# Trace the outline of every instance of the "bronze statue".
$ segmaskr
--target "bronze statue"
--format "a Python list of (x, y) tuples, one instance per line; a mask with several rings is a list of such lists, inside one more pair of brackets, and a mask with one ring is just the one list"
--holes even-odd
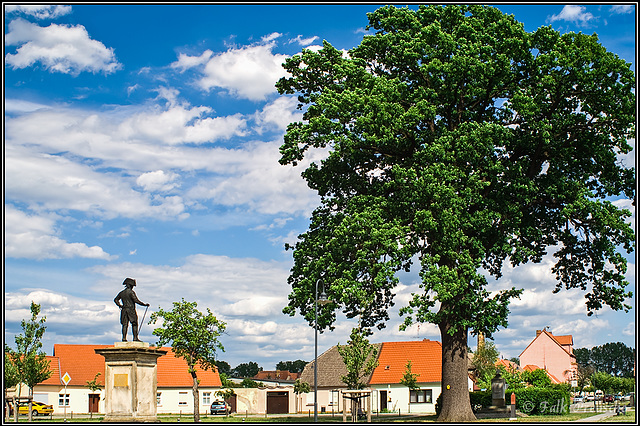
[(140, 341), (138, 337), (138, 319), (135, 304), (137, 304), (148, 307), (150, 304), (140, 301), (132, 288), (137, 284), (135, 280), (131, 278), (126, 278), (123, 283), (127, 288), (121, 291), (116, 297), (114, 301), (121, 310), (121, 314), (120, 321), (122, 325), (122, 341), (127, 342), (126, 336), (129, 322), (132, 325), (133, 341)]

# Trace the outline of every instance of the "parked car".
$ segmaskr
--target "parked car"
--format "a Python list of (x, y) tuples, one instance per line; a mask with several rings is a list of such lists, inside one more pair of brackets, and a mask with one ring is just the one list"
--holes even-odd
[(611, 403), (614, 402), (614, 398), (613, 395), (604, 395), (603, 400), (603, 402), (607, 403)]
[[(48, 415), (54, 412), (52, 405), (48, 405), (40, 402), (32, 401), (32, 411), (33, 415)], [(24, 415), (28, 415), (29, 410), (28, 403), (20, 404), (19, 409), (19, 414)]]
[(628, 393), (622, 397), (622, 400), (625, 401), (630, 401), (631, 399), (632, 393)]
[(224, 401), (215, 401), (211, 404), (210, 409), (210, 413), (213, 414), (225, 414), (229, 413), (230, 409), (230, 406)]
[(585, 400), (586, 401), (592, 401), (594, 400), (594, 396), (592, 395), (586, 395)]
[(585, 402), (585, 397), (583, 396), (575, 396), (573, 400), (573, 403), (580, 403)]

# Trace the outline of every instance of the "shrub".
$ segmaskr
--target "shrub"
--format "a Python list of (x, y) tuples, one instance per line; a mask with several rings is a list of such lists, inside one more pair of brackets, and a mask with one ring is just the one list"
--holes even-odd
[(516, 408), (523, 413), (530, 415), (535, 414), (565, 414), (569, 412), (570, 398), (568, 390), (562, 387), (556, 388), (552, 387), (544, 388), (527, 387), (529, 388), (518, 389), (506, 392), (506, 400), (510, 402), (511, 394), (515, 392), (516, 398)]

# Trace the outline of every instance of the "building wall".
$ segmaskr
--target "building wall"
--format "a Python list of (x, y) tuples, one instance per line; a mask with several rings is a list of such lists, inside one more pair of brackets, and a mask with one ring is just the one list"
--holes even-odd
[[(99, 402), (98, 413), (104, 413), (105, 409), (104, 400), (104, 390), (93, 391), (86, 387), (67, 387), (66, 391), (64, 386), (39, 385), (34, 387), (34, 401), (41, 402), (53, 406), (54, 414), (64, 414), (66, 409), (66, 413), (69, 417), (74, 413), (89, 413), (89, 394), (99, 394), (100, 398)], [(28, 387), (20, 386), (20, 396), (28, 396), (29, 392)], [(68, 398), (60, 397), (66, 393)], [(68, 406), (63, 405), (68, 399)]]
[[(161, 394), (157, 398), (158, 402), (157, 409), (157, 414), (167, 414), (171, 413), (178, 414), (193, 414), (193, 394), (191, 388), (168, 388), (164, 387), (157, 389), (157, 393)], [(221, 388), (204, 387), (206, 388), (199, 388), (199, 410), (200, 414), (204, 414), (209, 413), (210, 406), (213, 401), (220, 398), (214, 395)]]
[(435, 407), (436, 401), (441, 392), (441, 387), (440, 383), (423, 383), (419, 385), (421, 390), (431, 390), (431, 394), (432, 398), (430, 403), (410, 403), (410, 390), (405, 386), (399, 384), (379, 385), (374, 385), (370, 387), (374, 391), (372, 395), (373, 401), (373, 408), (375, 412), (381, 408), (381, 391), (386, 392), (387, 398), (387, 410), (398, 412), (398, 408), (401, 413), (431, 413), (435, 414)]
[(525, 366), (530, 364), (537, 365), (540, 369), (545, 369), (551, 374), (561, 381), (570, 381), (571, 375), (567, 376), (566, 371), (572, 371), (576, 369), (571, 363), (572, 357), (547, 335), (543, 333), (538, 336), (520, 356), (520, 365)]

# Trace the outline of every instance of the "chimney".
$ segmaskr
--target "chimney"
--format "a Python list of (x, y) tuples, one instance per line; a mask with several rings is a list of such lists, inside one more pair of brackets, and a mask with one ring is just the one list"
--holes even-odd
[(536, 337), (538, 337), (542, 332), (541, 330), (536, 330)]

